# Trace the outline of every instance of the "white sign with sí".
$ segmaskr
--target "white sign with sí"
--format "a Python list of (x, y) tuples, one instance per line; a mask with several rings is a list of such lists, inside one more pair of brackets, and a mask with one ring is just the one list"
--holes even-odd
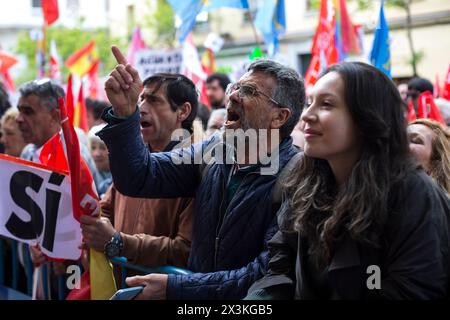
[(81, 254), (79, 247), (82, 237), (79, 223), (73, 216), (70, 178), (65, 174), (57, 172), (45, 166), (14, 158), (0, 155), (0, 235), (31, 245), (39, 245), (43, 253), (51, 258), (76, 260), (80, 258)]

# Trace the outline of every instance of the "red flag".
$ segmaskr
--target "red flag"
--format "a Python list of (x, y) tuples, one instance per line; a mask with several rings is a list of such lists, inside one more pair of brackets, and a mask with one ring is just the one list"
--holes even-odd
[(83, 85), (84, 84), (81, 84), (78, 97), (77, 104), (75, 108), (74, 113), (73, 124), (87, 133), (89, 130), (87, 118), (87, 114), (84, 96)]
[(416, 120), (417, 118), (412, 101), (409, 101), (408, 106), (408, 112), (407, 117), (408, 123), (410, 123)]
[[(54, 136), (44, 147), (41, 153), (41, 161), (60, 167), (65, 165), (69, 169), (69, 173), (71, 184), (73, 212), (75, 219), (79, 221), (80, 216), (84, 214), (95, 215), (99, 214), (99, 200), (93, 183), (93, 179), (85, 162), (81, 157), (79, 143), (75, 130), (72, 124), (68, 119), (66, 107), (61, 97), (58, 101), (60, 110), (61, 120), (61, 124), (67, 152), (67, 161), (65, 161), (62, 143), (59, 134)], [(66, 299), (73, 300), (105, 299), (110, 297), (116, 290), (110, 264), (108, 269), (101, 269), (107, 271), (99, 273), (100, 267), (99, 263), (107, 264), (108, 263), (103, 254), (91, 250), (90, 263), (89, 269), (81, 277), (80, 289), (76, 289), (72, 290)], [(105, 287), (109, 290), (106, 293), (104, 289)], [(108, 277), (107, 278), (107, 273), (111, 273)], [(103, 256), (103, 260), (98, 258)]]
[(347, 9), (345, 0), (340, 0), (339, 7), (340, 5), (341, 21), (341, 32), (344, 52), (354, 54), (360, 54), (361, 50), (359, 45), (359, 41), (358, 36), (355, 30), (356, 30), (349, 16)]
[(13, 56), (0, 49), (0, 73), (2, 73), (8, 70), (18, 62), (18, 60)]
[(42, 0), (42, 6), (44, 17), (45, 23), (46, 25), (50, 25), (56, 21), (59, 17), (59, 13), (58, 0)]
[(437, 106), (435, 105), (434, 98), (431, 92), (427, 91), (419, 95), (418, 100), (418, 112), (419, 118), (428, 118), (434, 120), (443, 124), (446, 125), (446, 124)]
[(437, 73), (435, 76), (435, 82), (433, 88), (434, 86), (434, 96), (435, 98), (439, 98), (441, 95), (441, 89), (439, 83), (439, 77)]
[(0, 74), (2, 76), (5, 87), (7, 91), (11, 92), (15, 92), (15, 85), (14, 81), (10, 75), (10, 74), (8, 69)]
[(334, 25), (334, 18), (332, 12), (329, 12), (328, 4), (328, 0), (321, 0), (321, 6), (319, 18), (319, 23), (314, 36), (312, 49), (311, 51), (312, 57), (311, 62), (305, 77), (305, 82), (307, 93), (317, 80), (319, 72), (330, 65), (338, 62), (338, 51), (335, 44)]
[[(71, 180), (72, 202), (74, 217), (79, 221), (81, 214), (89, 214), (93, 212), (92, 208), (99, 207), (97, 194), (93, 189), (93, 179), (84, 161), (81, 157), (80, 153), (78, 137), (72, 124), (67, 115), (67, 111), (63, 99), (59, 98), (58, 102), (60, 111), (61, 122), (63, 133), (67, 148), (67, 159)], [(82, 275), (80, 283), (80, 289), (76, 289), (68, 295), (67, 300), (75, 299), (90, 299), (90, 287), (89, 283), (90, 275), (88, 271)], [(82, 200), (86, 194), (91, 201), (89, 207), (82, 207)], [(91, 210), (85, 210), (85, 208), (89, 208)]]
[(42, 149), (39, 157), (40, 163), (46, 165), (55, 169), (64, 171), (68, 171), (68, 166), (66, 157), (64, 151), (63, 145), (61, 139), (59, 131), (49, 140), (45, 143)]
[(72, 74), (69, 74), (67, 85), (67, 91), (66, 95), (67, 103), (67, 111), (68, 117), (71, 123), (73, 123), (74, 115), (74, 98), (73, 91)]
[(197, 86), (200, 87), (200, 103), (201, 103), (206, 106), (210, 109), (211, 107), (211, 105), (208, 97), (206, 92), (207, 90), (206, 82), (204, 81), (199, 81), (201, 82), (197, 83)]
[(337, 54), (337, 50), (335, 46), (334, 37), (334, 19), (333, 12), (329, 12), (328, 4), (328, 0), (321, 0), (321, 5), (319, 19), (319, 23), (317, 28), (313, 39), (312, 54), (316, 55), (320, 54), (320, 50), (324, 50), (330, 58), (337, 62), (338, 60)]
[(312, 55), (310, 63), (304, 79), (306, 88), (306, 94), (309, 95), (309, 92), (318, 79), (321, 69), (321, 67), (319, 55)]
[(444, 85), (442, 97), (447, 100), (450, 100), (450, 64), (449, 66), (448, 72), (447, 74)]
[(66, 298), (66, 300), (90, 300), (91, 298), (90, 276), (89, 272), (84, 272), (80, 280), (80, 289), (72, 289)]
[(97, 61), (94, 65), (92, 69), (88, 72), (89, 88), (89, 95), (88, 93), (89, 98), (94, 99), (98, 99), (100, 98), (99, 89), (100, 85), (99, 82), (98, 73), (99, 65), (99, 61)]

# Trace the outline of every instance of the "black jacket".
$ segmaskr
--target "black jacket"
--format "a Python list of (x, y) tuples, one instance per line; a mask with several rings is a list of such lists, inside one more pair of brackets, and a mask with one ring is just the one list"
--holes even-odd
[[(151, 153), (144, 144), (140, 134), (139, 115), (137, 111), (130, 118), (116, 124), (110, 124), (98, 133), (109, 149), (111, 170), (116, 188), (123, 194), (128, 196), (154, 198), (195, 197), (193, 237), (188, 266), (196, 274), (184, 275), (169, 275), (167, 293), (168, 299), (240, 299), (244, 297), (251, 284), (264, 275), (267, 267), (268, 257), (267, 241), (271, 239), (278, 229), (276, 213), (279, 207), (272, 208), (272, 193), (278, 174), (295, 153), (291, 138), (283, 140), (279, 147), (279, 171), (275, 174), (261, 174), (260, 170), (247, 174), (227, 207), (223, 204), (227, 181), (232, 165), (216, 163), (212, 165), (203, 178), (201, 167), (195, 160), (197, 154), (219, 137), (215, 136), (209, 140), (182, 150), (178, 149), (171, 152)], [(174, 163), (174, 159), (186, 159), (188, 163)]]
[[(410, 173), (401, 186), (391, 196), (391, 212), (382, 236), (383, 242), (381, 248), (377, 249), (357, 242), (346, 236), (337, 246), (326, 275), (335, 299), (441, 299), (448, 295), (449, 286), (450, 210), (450, 201), (448, 195), (431, 180), (422, 170)], [(271, 257), (268, 274), (252, 286), (246, 299), (272, 298), (277, 299), (293, 298), (300, 299), (317, 299), (318, 295), (311, 284), (311, 280), (307, 275), (306, 257), (308, 256), (308, 245), (306, 239), (296, 233), (280, 231), (268, 243)], [(368, 289), (367, 283), (373, 273), (368, 266), (379, 266), (381, 273), (381, 289)], [(288, 204), (284, 203), (280, 209), (279, 222), (282, 227), (289, 210)]]

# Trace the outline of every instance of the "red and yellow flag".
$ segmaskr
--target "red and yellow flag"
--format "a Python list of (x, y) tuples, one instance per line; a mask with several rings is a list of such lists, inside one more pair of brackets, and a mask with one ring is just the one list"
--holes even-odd
[(74, 111), (73, 123), (75, 127), (77, 127), (81, 129), (87, 133), (89, 130), (87, 118), (87, 114), (84, 96), (83, 85), (84, 84), (81, 84), (78, 97), (77, 103), (75, 108)]
[(80, 77), (82, 77), (91, 71), (99, 60), (99, 55), (96, 46), (95, 41), (92, 40), (84, 47), (67, 59), (65, 63), (70, 72)]
[(201, 64), (204, 72), (208, 75), (209, 75), (215, 72), (216, 70), (215, 56), (213, 51), (211, 49), (207, 48), (206, 49), (201, 59)]
[[(66, 107), (62, 98), (59, 98), (59, 106), (61, 117), (61, 124), (67, 152), (67, 161), (65, 158), (62, 143), (58, 133), (43, 148), (40, 158), (43, 163), (69, 170), (71, 182), (72, 203), (74, 218), (79, 221), (80, 216), (85, 214), (90, 215), (95, 215), (99, 213), (99, 199), (96, 192), (92, 176), (84, 160), (81, 158), (78, 138), (73, 126), (68, 118)], [(82, 275), (80, 289), (73, 289), (67, 298), (69, 300), (78, 299), (107, 300), (117, 291), (116, 287), (111, 264), (103, 253), (90, 249), (90, 263), (89, 270)]]

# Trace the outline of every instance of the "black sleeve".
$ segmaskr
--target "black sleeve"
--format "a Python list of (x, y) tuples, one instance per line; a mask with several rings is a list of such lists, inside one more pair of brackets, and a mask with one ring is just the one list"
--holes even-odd
[[(249, 290), (246, 300), (275, 299), (292, 299), (294, 295), (295, 279), (295, 266), (297, 254), (297, 234), (285, 231), (282, 227), (268, 243), (270, 259), (267, 274), (261, 279), (253, 284)], [(287, 200), (282, 205), (279, 212), (279, 225), (283, 225), (289, 210)]]
[(448, 197), (442, 196), (442, 192), (436, 184), (424, 174), (415, 174), (415, 178), (409, 181), (407, 187), (408, 193), (402, 202), (402, 211), (392, 215), (386, 237), (389, 241), (385, 263), (385, 274), (381, 274), (381, 290), (370, 290), (371, 298), (398, 299), (442, 299), (446, 294), (448, 284), (449, 234), (449, 223), (448, 219), (450, 215), (449, 202)]

